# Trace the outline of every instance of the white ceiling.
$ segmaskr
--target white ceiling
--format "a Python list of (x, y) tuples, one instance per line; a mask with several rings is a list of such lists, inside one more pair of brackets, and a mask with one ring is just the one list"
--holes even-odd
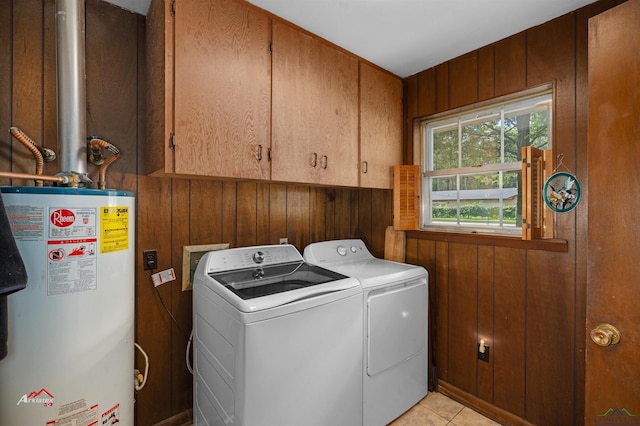
[[(246, 0), (251, 3), (303, 28), (401, 77), (406, 77), (526, 29), (543, 23), (597, 0), (355, 0)], [(145, 15), (150, 0), (106, 0)]]

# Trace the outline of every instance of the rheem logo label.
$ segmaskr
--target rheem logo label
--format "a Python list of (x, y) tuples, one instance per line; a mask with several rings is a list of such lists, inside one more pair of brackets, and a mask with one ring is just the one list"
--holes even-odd
[(64, 228), (72, 225), (75, 221), (75, 215), (72, 211), (65, 209), (60, 209), (53, 211), (50, 217), (51, 223), (56, 226)]

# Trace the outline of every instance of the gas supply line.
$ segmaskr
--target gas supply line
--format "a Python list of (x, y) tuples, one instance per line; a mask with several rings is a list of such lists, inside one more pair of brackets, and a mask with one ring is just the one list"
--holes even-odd
[[(99, 171), (99, 175), (97, 184), (99, 189), (105, 189), (106, 185), (106, 170), (111, 164), (117, 160), (120, 155), (120, 150), (112, 144), (104, 140), (97, 136), (88, 136), (87, 139), (89, 147), (88, 157), (90, 162), (96, 166), (100, 166)], [(107, 150), (112, 154), (106, 161), (103, 154), (102, 154), (101, 147)]]

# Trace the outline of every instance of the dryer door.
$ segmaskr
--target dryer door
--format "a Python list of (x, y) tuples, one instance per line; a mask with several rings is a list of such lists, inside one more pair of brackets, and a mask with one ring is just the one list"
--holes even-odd
[(405, 361), (426, 350), (427, 320), (427, 288), (426, 279), (418, 280), (391, 286), (370, 292), (367, 299), (367, 374), (372, 376)]

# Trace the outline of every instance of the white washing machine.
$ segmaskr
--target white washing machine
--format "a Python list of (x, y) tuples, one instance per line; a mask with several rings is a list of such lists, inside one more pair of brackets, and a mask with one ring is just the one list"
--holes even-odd
[(293, 245), (275, 245), (214, 251), (204, 255), (199, 263), (194, 277), (193, 294), (194, 358), (194, 425), (296, 426), (362, 425), (362, 290), (358, 280), (305, 262)]
[(364, 426), (386, 425), (413, 406), (427, 394), (427, 345), (428, 272), (422, 267), (375, 258), (368, 250), (363, 241), (358, 239), (351, 239), (313, 243), (304, 249), (304, 259), (308, 262), (359, 280), (363, 288), (363, 422)]

